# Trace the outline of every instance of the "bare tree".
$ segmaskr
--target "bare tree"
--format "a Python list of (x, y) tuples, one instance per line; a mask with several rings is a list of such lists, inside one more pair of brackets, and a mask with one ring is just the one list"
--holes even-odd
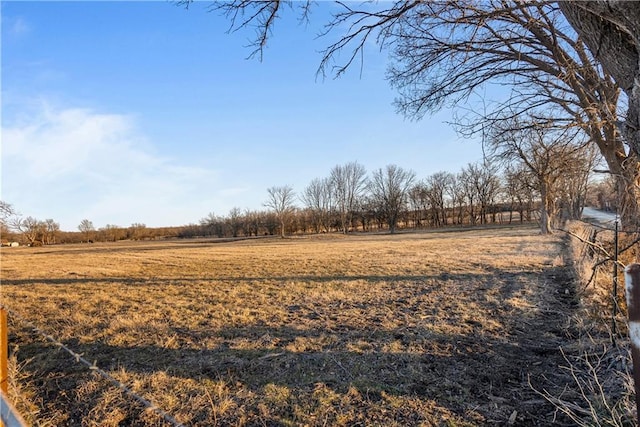
[(378, 219), (379, 215), (379, 211), (376, 205), (376, 203), (370, 195), (364, 192), (360, 199), (358, 212), (357, 217), (360, 221), (362, 226), (362, 231), (370, 231), (373, 223), (378, 223), (378, 228), (382, 228)]
[(302, 193), (301, 199), (305, 205), (310, 210), (314, 229), (316, 233), (325, 232), (329, 231), (329, 221), (331, 212), (333, 209), (333, 199), (331, 189), (331, 182), (329, 178), (317, 179), (312, 180)]
[(11, 204), (0, 200), (0, 220), (2, 224), (8, 224), (9, 220), (14, 216), (18, 214), (17, 213)]
[(200, 220), (200, 225), (202, 232), (202, 236), (211, 236), (224, 237), (225, 220), (221, 217), (218, 217), (214, 212), (210, 212), (206, 217)]
[(593, 145), (585, 145), (577, 154), (574, 162), (566, 167), (565, 171), (560, 178), (559, 189), (559, 196), (563, 219), (574, 220), (580, 219), (585, 206), (589, 182), (592, 176), (592, 172), (598, 160), (599, 156)]
[(388, 165), (383, 169), (379, 169), (374, 172), (369, 182), (369, 189), (372, 196), (383, 213), (391, 233), (395, 232), (398, 224), (398, 220), (402, 211), (406, 209), (407, 205), (409, 191), (415, 179), (415, 173), (412, 171), (407, 171), (395, 165)]
[[(601, 0), (566, 2), (501, 0), (429, 2), (410, 0), (399, 1), (361, 4), (337, 2), (338, 10), (325, 26), (325, 33), (342, 33), (322, 51), (319, 74), (330, 72), (338, 77), (362, 57), (369, 40), (391, 51), (390, 83), (401, 93), (396, 106), (407, 117), (419, 118), (444, 106), (461, 104), (489, 83), (498, 83), (512, 87), (511, 96), (505, 101), (487, 100), (487, 110), (476, 117), (468, 116), (460, 122), (463, 132), (483, 132), (485, 124), (502, 118), (502, 111), (509, 110), (513, 116), (553, 110), (556, 122), (583, 129), (603, 155), (612, 174), (618, 178), (623, 208), (622, 223), (635, 224), (640, 222), (640, 68), (639, 14), (640, 3)], [(248, 26), (258, 29), (253, 48), (261, 54), (275, 23), (286, 9), (294, 10), (293, 3), (276, 0), (258, 2), (235, 0), (218, 5), (232, 21), (232, 30)], [(620, 133), (618, 115), (620, 87), (627, 95), (629, 105), (623, 139)], [(301, 18), (307, 20), (313, 1), (299, 3)]]
[(100, 230), (104, 236), (105, 241), (116, 242), (124, 234), (122, 229), (116, 225), (108, 224)]
[(445, 226), (448, 224), (447, 199), (448, 188), (453, 184), (454, 175), (448, 172), (441, 171), (430, 175), (426, 180), (427, 190), (427, 194), (432, 212), (433, 223), (436, 227), (441, 226)]
[(0, 235), (5, 235), (9, 233), (11, 228), (15, 228), (16, 222), (16, 218), (18, 214), (11, 204), (0, 200)]
[[(557, 5), (545, 2), (516, 2), (488, 1), (479, 3), (455, 2), (423, 4), (388, 28), (387, 40), (393, 41), (395, 61), (391, 71), (391, 82), (402, 94), (396, 105), (407, 116), (419, 118), (427, 112), (434, 111), (446, 103), (459, 103), (488, 82), (507, 83), (513, 88), (510, 97), (505, 102), (490, 104), (481, 115), (468, 115), (464, 132), (482, 132), (493, 123), (525, 114), (540, 118), (552, 111), (554, 123), (580, 127), (599, 148), (614, 174), (623, 175), (628, 164), (637, 162), (627, 154), (617, 128), (617, 116), (619, 89), (609, 74), (604, 71), (564, 20)], [(633, 222), (636, 218), (638, 199), (629, 199), (626, 203), (629, 214), (625, 222)], [(627, 177), (621, 184), (630, 182)]]
[[(252, 26), (255, 32), (255, 36), (248, 46), (252, 50), (249, 57), (257, 56), (262, 61), (264, 48), (265, 48), (273, 26), (285, 8), (299, 13), (300, 21), (307, 21), (314, 1), (310, 0), (301, 1), (281, 0), (258, 1), (252, 0), (229, 0), (231, 1), (216, 2), (212, 4), (211, 9), (221, 11), (231, 22), (230, 32), (246, 26)], [(176, 2), (187, 6), (195, 0), (179, 0)]]
[(239, 232), (242, 228), (242, 216), (240, 208), (235, 207), (230, 210), (227, 220), (228, 225), (230, 229), (232, 237), (238, 237)]
[(46, 219), (43, 224), (43, 232), (44, 230), (43, 239), (43, 244), (49, 245), (50, 244), (55, 244), (58, 235), (60, 231), (60, 225), (52, 219)]
[(258, 236), (260, 228), (260, 213), (256, 211), (249, 210), (245, 210), (242, 223), (243, 225), (243, 233), (247, 236), (252, 236), (250, 235)]
[(267, 234), (271, 235), (275, 235), (279, 227), (282, 231), (282, 227), (278, 216), (273, 211), (269, 211), (261, 214), (262, 218), (262, 223), (265, 229)]
[(610, 74), (627, 96), (627, 110), (625, 120), (621, 127), (624, 139), (629, 147), (628, 152), (617, 153), (619, 160), (613, 164), (606, 158), (613, 175), (616, 176), (618, 192), (622, 193), (621, 202), (623, 224), (635, 216), (634, 224), (640, 227), (640, 46), (640, 3), (633, 1), (606, 0), (559, 2), (559, 6), (569, 22), (577, 32), (606, 72)]
[(609, 175), (601, 179), (589, 184), (587, 191), (587, 205), (596, 207), (609, 212), (617, 210), (617, 201), (615, 197), (615, 190), (616, 184), (615, 179)]
[(136, 240), (141, 240), (145, 238), (149, 237), (148, 228), (147, 230), (146, 224), (142, 223), (132, 223), (129, 227), (127, 231), (129, 239)]
[(464, 186), (460, 177), (461, 173), (453, 175), (451, 183), (447, 188), (448, 196), (451, 202), (452, 210), (452, 218), (453, 224), (457, 224), (462, 225), (464, 222), (464, 215), (465, 195)]
[(504, 174), (504, 182), (503, 187), (508, 201), (510, 205), (510, 212), (509, 223), (511, 223), (514, 210), (518, 212), (519, 216), (519, 221), (522, 222), (530, 220), (530, 213), (533, 205), (535, 185), (533, 183), (530, 174), (524, 165), (519, 163), (506, 166)]
[(472, 183), (477, 193), (480, 209), (479, 214), (481, 224), (488, 224), (488, 216), (491, 212), (493, 215), (492, 219), (495, 223), (495, 206), (497, 198), (501, 188), (499, 179), (495, 167), (488, 162), (484, 162), (478, 169), (479, 173), (474, 177), (476, 178)]
[(565, 128), (559, 129), (553, 127), (540, 125), (534, 122), (526, 122), (518, 120), (504, 122), (504, 127), (495, 127), (489, 142), (493, 158), (509, 163), (518, 163), (531, 175), (535, 188), (540, 193), (541, 205), (540, 211), (541, 233), (546, 234), (552, 233), (552, 227), (556, 222), (563, 181), (566, 185), (568, 174), (583, 177), (588, 174), (591, 162), (584, 160), (590, 157), (587, 153), (587, 145), (582, 134), (577, 134), (575, 130)]
[(275, 186), (267, 189), (268, 195), (268, 199), (263, 205), (273, 210), (279, 223), (280, 227), (281, 237), (285, 238), (287, 220), (294, 209), (295, 193), (292, 187), (288, 186)]
[(29, 216), (22, 219), (17, 219), (14, 223), (14, 228), (21, 233), (31, 246), (42, 245), (45, 229), (45, 225), (43, 221), (40, 221), (33, 217)]
[(95, 230), (95, 228), (92, 222), (93, 221), (91, 221), (87, 219), (83, 219), (80, 224), (79, 223), (78, 229), (84, 236), (84, 241), (88, 242), (92, 241), (91, 240), (92, 235)]
[(477, 192), (477, 187), (474, 183), (479, 180), (482, 173), (481, 167), (476, 163), (471, 163), (461, 170), (458, 178), (461, 183), (461, 188), (464, 195), (466, 210), (469, 217), (469, 223), (475, 226), (478, 220), (477, 209), (477, 204), (479, 200), (479, 196)]
[(356, 162), (352, 162), (341, 166), (336, 166), (331, 170), (330, 177), (330, 181), (334, 196), (336, 207), (340, 216), (341, 226), (343, 233), (347, 233), (352, 224), (353, 215), (356, 210), (362, 194), (366, 187), (366, 171), (364, 167)]
[(418, 228), (422, 227), (422, 221), (426, 216), (429, 205), (429, 201), (427, 185), (422, 180), (411, 187), (408, 193), (408, 199), (413, 218), (414, 226)]

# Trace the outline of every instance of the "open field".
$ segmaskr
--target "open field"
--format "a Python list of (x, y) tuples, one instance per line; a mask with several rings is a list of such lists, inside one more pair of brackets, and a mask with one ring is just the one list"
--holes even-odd
[[(562, 238), (540, 236), (535, 228), (507, 228), (490, 230), (388, 235), (323, 236), (291, 239), (262, 239), (220, 243), (187, 241), (126, 243), (2, 249), (2, 303), (115, 377), (186, 425), (351, 426), (466, 425), (547, 425), (563, 418), (532, 388), (571, 398), (571, 380), (559, 367), (566, 364), (559, 347), (570, 353), (574, 332), (568, 319), (575, 307), (572, 282), (561, 255)], [(11, 347), (15, 350), (16, 376), (27, 401), (18, 403), (34, 425), (125, 425), (140, 426), (163, 425), (161, 419), (82, 366), (16, 319), (10, 319)]]

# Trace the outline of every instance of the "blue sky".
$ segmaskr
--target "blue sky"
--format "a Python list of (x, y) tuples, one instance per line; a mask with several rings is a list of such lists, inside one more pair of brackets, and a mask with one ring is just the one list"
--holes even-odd
[(294, 16), (279, 21), (262, 60), (247, 59), (252, 29), (227, 34), (229, 23), (216, 12), (207, 12), (208, 2), (195, 3), (187, 10), (170, 2), (86, 2), (2, 2), (2, 200), (10, 203), (24, 216), (58, 220), (63, 230), (74, 231), (82, 219), (90, 219), (97, 228), (112, 224), (125, 227), (139, 222), (151, 227), (182, 225), (197, 222), (211, 212), (224, 217), (232, 208), (263, 210), (268, 187), (290, 185), (300, 194), (312, 179), (326, 177), (335, 165), (357, 161), (369, 172), (393, 164), (415, 171), (419, 180), (441, 170), (455, 172), (483, 157), (480, 143), (460, 139), (450, 127), (451, 113), (447, 110), (414, 123), (397, 114), (392, 104), (395, 94), (384, 78), (388, 57), (371, 44), (365, 55), (362, 73), (357, 65), (340, 79), (315, 79), (321, 51), (331, 39), (315, 37), (331, 6), (319, 1), (310, 26), (301, 26)]

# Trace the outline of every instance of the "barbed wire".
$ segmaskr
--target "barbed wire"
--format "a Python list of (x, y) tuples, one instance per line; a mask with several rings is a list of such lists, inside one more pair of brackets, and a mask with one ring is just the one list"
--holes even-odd
[(135, 392), (129, 387), (118, 380), (97, 366), (95, 360), (92, 364), (80, 354), (74, 351), (64, 344), (32, 323), (32, 322), (19, 315), (5, 305), (0, 305), (13, 317), (19, 320), (47, 340), (68, 353), (75, 359), (76, 363), (80, 363), (86, 366), (92, 371), (96, 373), (111, 383), (127, 395), (134, 399), (142, 405), (148, 410), (154, 412), (168, 423), (175, 427), (185, 427), (183, 423), (178, 422), (175, 418), (151, 401), (141, 396)]
[[(582, 222), (591, 226), (602, 230), (607, 231), (615, 232), (617, 230), (615, 228), (611, 228), (608, 226), (602, 225), (595, 222), (587, 221), (583, 219), (579, 221)], [(618, 233), (631, 234), (640, 234), (640, 229), (630, 230), (620, 229), (620, 227), (617, 231)], [(615, 220), (610, 220), (612, 221), (606, 221), (609, 222), (615, 222)]]

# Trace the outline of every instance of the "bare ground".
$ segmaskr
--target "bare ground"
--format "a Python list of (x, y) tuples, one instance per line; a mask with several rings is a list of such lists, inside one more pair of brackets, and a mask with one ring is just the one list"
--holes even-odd
[[(2, 303), (111, 374), (186, 425), (332, 425), (437, 426), (506, 425), (533, 426), (570, 424), (537, 390), (570, 400), (578, 397), (561, 350), (568, 354), (577, 351), (575, 330), (570, 320), (576, 308), (571, 270), (563, 263), (561, 238), (539, 236), (534, 229), (510, 229), (382, 236), (359, 236), (215, 243), (147, 243), (2, 250)], [(21, 408), (35, 425), (163, 425), (163, 421), (32, 331), (23, 321), (13, 318), (10, 323), (17, 382), (24, 396)]]

